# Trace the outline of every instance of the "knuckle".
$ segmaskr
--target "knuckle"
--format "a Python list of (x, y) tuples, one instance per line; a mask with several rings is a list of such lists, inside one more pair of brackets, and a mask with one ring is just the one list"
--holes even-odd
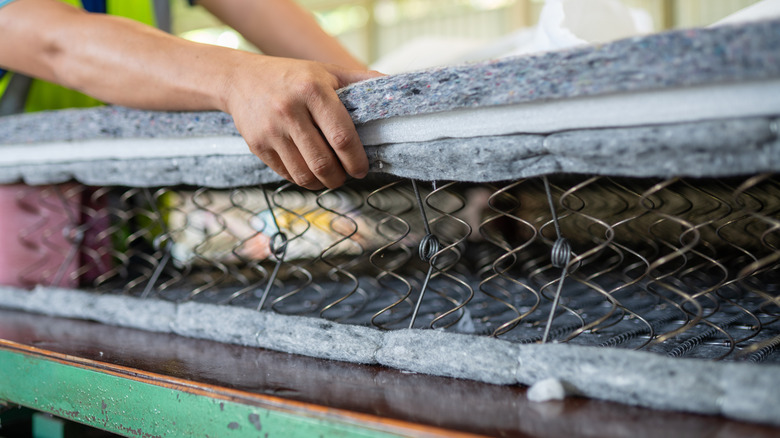
[(242, 133), (242, 134), (248, 143), (269, 143), (268, 139), (276, 136), (280, 131), (276, 124), (266, 118), (264, 118), (257, 121), (251, 128)]
[(318, 81), (317, 81), (312, 78), (307, 79), (299, 82), (296, 87), (296, 93), (303, 98), (307, 102), (311, 101), (315, 98), (321, 94), (321, 87)]
[(277, 168), (273, 170), (280, 176), (286, 180), (293, 182), (294, 182), (294, 180), (290, 174), (285, 168), (281, 167), (282, 168)]
[(316, 175), (327, 175), (331, 173), (335, 170), (334, 160), (330, 157), (326, 156), (320, 156), (316, 157), (309, 161), (309, 167), (312, 172)]
[(267, 157), (271, 150), (265, 142), (249, 142), (249, 148), (252, 153), (260, 158)]
[(331, 146), (334, 150), (338, 150), (340, 151), (348, 149), (356, 140), (357, 134), (347, 130), (341, 129), (336, 131), (330, 136), (329, 141)]
[(294, 99), (278, 99), (273, 102), (272, 107), (274, 113), (280, 116), (284, 119), (292, 119), (294, 114), (296, 105)]

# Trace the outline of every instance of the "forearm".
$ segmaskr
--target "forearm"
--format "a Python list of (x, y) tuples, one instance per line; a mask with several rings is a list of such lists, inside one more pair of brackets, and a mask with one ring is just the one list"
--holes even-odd
[(248, 40), (269, 55), (312, 60), (340, 65), (345, 68), (366, 69), (365, 65), (352, 56), (337, 40), (323, 31), (310, 13), (291, 0), (199, 0), (198, 4), (203, 6), (224, 22), (238, 31)]
[(186, 41), (130, 20), (84, 12), (54, 0), (18, 0), (0, 10), (0, 29), (4, 30), (0, 43), (0, 66), (61, 84), (110, 103), (145, 109), (168, 110), (220, 110), (230, 113), (251, 151), (282, 176), (306, 188), (337, 187), (343, 184), (347, 174), (360, 178), (368, 172), (368, 161), (349, 114), (334, 91), (353, 82), (376, 77), (377, 73), (343, 68), (350, 63), (346, 58), (339, 62), (339, 50), (331, 52), (329, 61), (343, 66), (267, 56)]
[(123, 18), (87, 13), (54, 0), (19, 0), (0, 10), (0, 26), (5, 34), (0, 41), (0, 66), (58, 83), (111, 103), (147, 109), (174, 110), (199, 110), (214, 109), (225, 110), (224, 89), (229, 81), (230, 68), (243, 55), (239, 52), (185, 41), (144, 25)]

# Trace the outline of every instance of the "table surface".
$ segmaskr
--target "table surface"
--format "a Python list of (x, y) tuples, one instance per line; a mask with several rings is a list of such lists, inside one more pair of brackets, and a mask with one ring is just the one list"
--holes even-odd
[(354, 421), (401, 425), (401, 433), (448, 436), (453, 431), (494, 436), (615, 436), (762, 437), (779, 436), (780, 429), (728, 420), (723, 418), (653, 410), (573, 397), (561, 401), (542, 403), (529, 402), (522, 387), (493, 385), (463, 380), (407, 373), (378, 366), (365, 366), (318, 359), (271, 351), (109, 326), (91, 322), (54, 318), (0, 309), (0, 349), (27, 350), (43, 357), (49, 356), (62, 362), (64, 358), (72, 358), (75, 365), (80, 361), (104, 365), (117, 377), (163, 376), (185, 382), (190, 387), (207, 389), (206, 394), (220, 388), (240, 395), (247, 400), (281, 399), (315, 411), (325, 408), (356, 416)]

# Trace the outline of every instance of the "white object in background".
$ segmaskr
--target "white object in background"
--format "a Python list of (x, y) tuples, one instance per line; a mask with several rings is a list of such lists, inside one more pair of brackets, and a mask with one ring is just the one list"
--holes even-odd
[(607, 42), (653, 32), (653, 20), (646, 11), (627, 7), (616, 0), (547, 0), (541, 12), (538, 24), (532, 42), (512, 53), (514, 55), (554, 50), (583, 45)]
[(563, 400), (566, 395), (566, 389), (561, 381), (553, 378), (548, 378), (533, 384), (528, 390), (527, 395), (528, 400), (534, 402), (544, 402), (556, 400)]
[(413, 40), (375, 62), (370, 68), (389, 74), (393, 74), (433, 67), (561, 49), (575, 46), (606, 42), (653, 32), (653, 20), (645, 10), (627, 7), (617, 0), (547, 0), (536, 27), (519, 30), (489, 43), (476, 39), (445, 37), (424, 37)]
[(441, 37), (429, 36), (414, 39), (384, 56), (371, 65), (371, 69), (388, 74), (395, 74), (404, 72), (420, 70), (441, 65), (447, 65), (462, 58), (467, 54), (487, 44), (484, 40), (478, 39), (454, 37)]
[(735, 24), (754, 21), (766, 20), (776, 18), (780, 18), (780, 0), (764, 0), (741, 10), (712, 25), (717, 26)]

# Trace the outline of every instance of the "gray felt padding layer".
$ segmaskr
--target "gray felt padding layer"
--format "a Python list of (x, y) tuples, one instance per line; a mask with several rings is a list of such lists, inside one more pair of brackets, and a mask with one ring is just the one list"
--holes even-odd
[(780, 366), (673, 359), (654, 354), (620, 349), (586, 347), (566, 344), (520, 345), (497, 339), (432, 330), (404, 330), (385, 332), (370, 328), (339, 324), (319, 319), (287, 316), (241, 308), (195, 303), (180, 304), (125, 296), (99, 295), (72, 290), (39, 288), (32, 292), (0, 286), (0, 307), (56, 316), (92, 320), (109, 324), (294, 353), (315, 357), (367, 364), (377, 364), (414, 372), (468, 379), (497, 384), (531, 384), (550, 378), (561, 380), (576, 393), (584, 396), (651, 408), (721, 415), (740, 420), (780, 425), (780, 391), (775, 390), (780, 378)]
[(85, 109), (71, 109), (55, 111), (47, 111), (3, 117), (0, 129), (0, 144), (28, 144), (61, 141), (75, 142), (80, 140), (130, 138), (164, 138), (226, 136), (239, 136), (231, 116), (220, 112), (173, 112), (145, 111), (113, 106)]
[(30, 185), (38, 185), (60, 183), (74, 179), (88, 185), (101, 186), (110, 186), (114, 185), (138, 187), (172, 186), (183, 184), (216, 188), (229, 188), (277, 182), (282, 179), (253, 155), (239, 156), (184, 157), (129, 160), (103, 160), (53, 164), (27, 165), (0, 167), (0, 184), (5, 184), (22, 181)]
[[(721, 177), (780, 170), (780, 143), (777, 118), (750, 118), (656, 126), (569, 131), (548, 135), (518, 135), (436, 140), (422, 143), (400, 143), (365, 148), (373, 171), (424, 180), (454, 180), (484, 182), (530, 177), (559, 172), (623, 176), (660, 177), (678, 176)], [(0, 183), (10, 183), (22, 180), (33, 185), (62, 182), (74, 179), (90, 185), (120, 185), (141, 187), (186, 184), (220, 188), (254, 185), (279, 181), (279, 177), (252, 155), (215, 156), (87, 161), (50, 164), (35, 164), (0, 167)]]
[(586, 47), (454, 67), (446, 67), (385, 77), (347, 87), (340, 92), (342, 100), (356, 123), (399, 116), (447, 111), (462, 108), (471, 108), (680, 87), (767, 79), (780, 77), (780, 20), (704, 29), (682, 30), (628, 39), (593, 47)]
[(674, 125), (571, 131), (542, 136), (536, 135), (520, 135), (438, 140), (424, 143), (405, 143), (366, 148), (373, 166), (381, 171), (404, 177), (426, 180), (434, 179), (485, 182), (531, 177), (558, 172), (622, 176), (653, 177), (687, 176), (698, 177), (721, 177), (780, 170), (780, 141), (778, 137), (776, 120), (759, 118), (690, 123)]
[[(451, 67), (445, 67), (378, 78), (351, 85), (339, 91), (342, 100), (357, 125), (377, 119), (483, 107), (714, 84), (758, 81), (780, 77), (780, 20), (704, 29), (681, 30), (623, 40), (607, 44)], [(61, 111), (54, 118), (44, 113), (6, 117), (0, 130), (0, 144), (26, 143), (59, 140), (81, 140), (95, 138), (141, 138), (223, 135), (236, 134), (231, 117), (220, 113), (185, 113), (131, 112), (121, 108), (107, 108), (97, 112)]]
[[(547, 378), (558, 378), (585, 396), (650, 407), (723, 415), (738, 419), (780, 425), (780, 366), (671, 359), (643, 352), (562, 345), (518, 345), (495, 339), (428, 330), (382, 331), (321, 320), (197, 303), (181, 304), (67, 290), (41, 288), (30, 292), (0, 286), (0, 306), (56, 316), (93, 320), (110, 324), (352, 362), (384, 365), (416, 372), (505, 384), (532, 384)], [(598, 46), (386, 77), (356, 84), (339, 92), (356, 125), (379, 119), (456, 110), (723, 83), (735, 83), (780, 78), (780, 20), (714, 29), (676, 31)], [(517, 134), (370, 146), (367, 151), (373, 170), (416, 179), (499, 181), (559, 172), (638, 176), (727, 176), (780, 170), (778, 115), (647, 126), (566, 131), (547, 135)], [(34, 145), (55, 142), (105, 141), (105, 148), (115, 147), (115, 139), (151, 139), (164, 147), (166, 139), (217, 137), (235, 140), (238, 134), (230, 116), (220, 113), (161, 113), (109, 107), (12, 116), (0, 119), (0, 145)], [(189, 156), (122, 160), (87, 160), (0, 166), (0, 184), (24, 180), (31, 184), (54, 183), (74, 179), (93, 185), (159, 186), (186, 184), (213, 187), (236, 187), (278, 181), (279, 177), (248, 153), (244, 155)]]
[[(702, 86), (780, 79), (780, 20), (707, 29), (685, 30), (623, 40), (614, 43), (489, 62), (428, 70), (365, 81), (340, 90), (340, 96), (357, 126), (381, 119), (480, 108)], [(559, 172), (649, 176), (721, 176), (779, 170), (776, 113), (761, 117), (607, 129), (582, 129), (546, 135), (519, 134), (458, 139), (447, 138), (419, 143), (396, 143), (366, 148), (374, 171), (429, 180), (496, 181)], [(81, 140), (105, 141), (105, 150), (118, 147), (114, 139), (149, 139), (164, 150), (169, 139), (224, 138), (234, 145), (238, 134), (230, 116), (216, 112), (178, 113), (140, 111), (112, 107), (18, 115), (0, 119), (0, 156), (11, 156), (2, 148), (69, 142), (77, 149)], [(72, 178), (93, 185), (153, 186), (187, 184), (226, 188), (281, 180), (247, 150), (246, 154), (224, 154), (119, 160), (95, 159), (52, 162), (12, 163), (0, 166), (0, 184), (23, 180), (33, 184), (57, 183)]]

